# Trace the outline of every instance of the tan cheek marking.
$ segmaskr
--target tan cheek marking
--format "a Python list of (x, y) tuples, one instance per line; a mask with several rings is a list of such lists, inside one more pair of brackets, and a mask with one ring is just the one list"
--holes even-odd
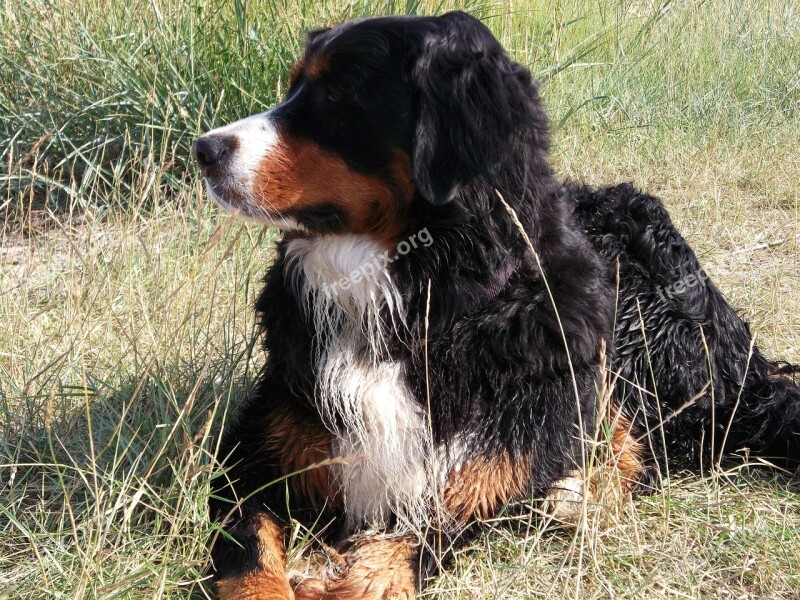
[(292, 491), (311, 503), (315, 508), (322, 508), (327, 503), (339, 504), (339, 491), (335, 481), (335, 477), (329, 466), (313, 466), (330, 459), (331, 445), (332, 441), (329, 434), (323, 429), (300, 422), (290, 414), (286, 413), (275, 418), (270, 425), (266, 442), (267, 450), (277, 455), (284, 474), (297, 473), (288, 479)]
[(285, 573), (285, 553), (283, 543), (283, 532), (280, 526), (272, 519), (266, 515), (259, 515), (257, 532), (260, 570), (220, 580), (216, 585), (219, 600), (291, 600), (294, 596)]
[(504, 452), (495, 458), (483, 457), (468, 462), (457, 471), (452, 472), (448, 477), (444, 492), (444, 504), (450, 514), (463, 523), (468, 522), (473, 519), (486, 519), (492, 517), (499, 508), (509, 501), (521, 495), (530, 479), (530, 460), (526, 457), (513, 458), (508, 452)]
[(405, 204), (404, 208), (408, 209), (414, 196), (415, 188), (413, 181), (410, 156), (406, 152), (398, 150), (395, 153), (394, 159), (391, 165), (391, 170), (394, 180), (401, 191)]
[(323, 53), (324, 54), (316, 54), (306, 65), (305, 73), (311, 79), (317, 79), (322, 76), (329, 67), (329, 59), (328, 55)]
[(304, 61), (300, 60), (294, 65), (290, 73), (290, 85), (294, 85), (297, 80), (304, 69), (305, 65)]
[(347, 232), (371, 234), (378, 239), (390, 239), (400, 233), (405, 226), (405, 210), (413, 197), (413, 184), (410, 180), (410, 169), (407, 156), (399, 155), (390, 166), (395, 183), (403, 197), (398, 207), (398, 199), (389, 183), (378, 177), (353, 172), (340, 158), (324, 151), (315, 144), (282, 136), (277, 145), (260, 164), (254, 179), (253, 193), (255, 201), (273, 213), (282, 213), (294, 209), (312, 208), (329, 203), (337, 205), (347, 217)]

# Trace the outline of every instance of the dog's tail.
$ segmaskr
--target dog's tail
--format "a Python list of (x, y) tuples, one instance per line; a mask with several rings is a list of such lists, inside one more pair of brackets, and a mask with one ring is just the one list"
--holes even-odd
[(775, 362), (765, 359), (755, 347), (744, 380), (734, 387), (734, 382), (729, 382), (731, 395), (736, 394), (726, 429), (725, 445), (721, 450), (726, 453), (735, 452), (743, 448), (749, 449), (750, 453), (778, 463), (793, 466), (800, 464), (800, 375), (800, 365)]

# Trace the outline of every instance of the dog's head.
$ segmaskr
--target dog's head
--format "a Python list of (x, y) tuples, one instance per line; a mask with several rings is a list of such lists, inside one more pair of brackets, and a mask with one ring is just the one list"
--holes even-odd
[(454, 200), (476, 178), (488, 175), (530, 140), (544, 148), (544, 128), (536, 90), (527, 69), (509, 60), (500, 44), (483, 24), (465, 13), (450, 13), (440, 17), (391, 17), (359, 20), (309, 34), (303, 58), (296, 64), (286, 98), (271, 110), (214, 130), (197, 140), (193, 149), (207, 182), (209, 192), (221, 206), (249, 218), (310, 232), (364, 233), (386, 241), (401, 234), (414, 203), (421, 200), (437, 206)]

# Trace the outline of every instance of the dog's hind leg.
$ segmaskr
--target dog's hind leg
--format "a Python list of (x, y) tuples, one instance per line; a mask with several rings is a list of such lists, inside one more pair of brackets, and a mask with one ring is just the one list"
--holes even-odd
[[(697, 468), (710, 457), (715, 462), (745, 448), (752, 454), (795, 468), (800, 461), (800, 389), (797, 377), (800, 367), (770, 360), (762, 355), (744, 319), (731, 307), (700, 264), (694, 252), (674, 226), (662, 201), (625, 184), (609, 188), (570, 188), (576, 220), (608, 265), (609, 281), (618, 289), (612, 361), (621, 372), (621, 381), (630, 382), (629, 390), (618, 389), (616, 399), (630, 413), (638, 410), (637, 419), (653, 436), (652, 450), (661, 461)], [(645, 390), (641, 403), (636, 400), (637, 387)]]
[(596, 456), (586, 466), (588, 473), (576, 469), (550, 487), (545, 497), (545, 511), (559, 521), (574, 523), (579, 519), (584, 506), (584, 502), (609, 506), (619, 503), (622, 499), (643, 490), (650, 479), (651, 469), (646, 460), (647, 450), (637, 428), (612, 404), (604, 423), (597, 429), (602, 437), (598, 440)]

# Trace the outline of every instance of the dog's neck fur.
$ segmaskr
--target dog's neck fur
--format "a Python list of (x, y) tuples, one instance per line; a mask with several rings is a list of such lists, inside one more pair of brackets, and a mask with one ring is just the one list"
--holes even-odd
[(387, 337), (393, 329), (404, 323), (404, 312), (402, 299), (388, 270), (382, 266), (367, 277), (363, 275), (364, 266), (377, 263), (384, 248), (369, 236), (348, 234), (294, 238), (287, 244), (286, 261), (294, 279), (292, 287), (302, 295), (299, 299), (307, 314), (311, 318), (323, 353), (329, 336), (336, 337), (350, 329), (362, 333), (366, 344), (365, 350), (374, 363), (387, 355)]

